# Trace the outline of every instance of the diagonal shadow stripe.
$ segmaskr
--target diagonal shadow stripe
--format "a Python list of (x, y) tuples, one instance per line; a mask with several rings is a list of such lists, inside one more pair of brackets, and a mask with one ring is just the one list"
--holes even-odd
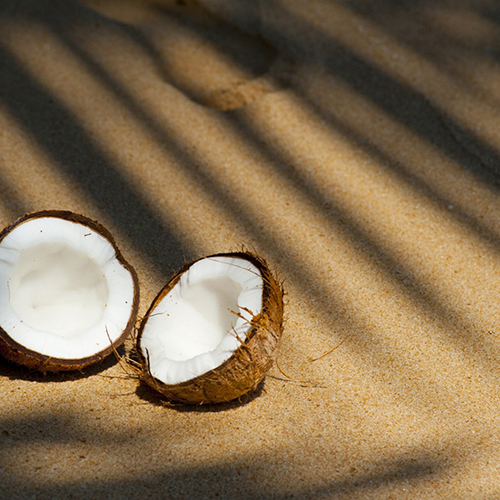
[[(317, 41), (312, 50), (302, 43), (300, 37), (292, 36), (268, 24), (265, 28), (265, 38), (275, 41), (283, 51), (289, 51), (293, 57), (306, 58), (321, 61), (325, 67), (357, 92), (374, 103), (393, 118), (414, 131), (425, 140), (439, 149), (463, 168), (471, 172), (490, 185), (500, 188), (500, 157), (497, 151), (485, 143), (470, 130), (456, 121), (453, 117), (442, 111), (423, 94), (399, 82), (356, 54), (349, 48), (331, 36), (321, 32), (308, 21), (294, 14), (283, 4), (279, 4), (281, 24), (288, 24), (301, 33), (313, 33)], [(467, 138), (468, 148), (475, 154), (466, 154), (455, 137)], [(318, 45), (323, 49), (319, 52), (315, 51)], [(269, 0), (270, 4), (276, 4), (276, 0)]]
[(119, 228), (121, 232), (149, 261), (166, 278), (171, 270), (180, 267), (191, 252), (179, 238), (172, 232), (162, 216), (154, 211), (150, 204), (128, 180), (120, 173), (118, 165), (114, 164), (89, 138), (74, 116), (60, 103), (28, 74), (6, 48), (0, 46), (0, 100), (4, 106), (50, 155), (54, 160), (59, 170), (90, 198), (98, 210), (108, 215)]
[[(498, 378), (498, 374), (491, 368), (490, 357), (500, 358), (500, 347), (494, 339), (480, 335), (470, 336), (476, 329), (474, 324), (461, 317), (460, 313), (443, 301), (435, 291), (395, 257), (388, 246), (368, 235), (353, 215), (345, 212), (333, 199), (322, 192), (321, 188), (266, 142), (264, 138), (245, 121), (242, 115), (237, 113), (230, 119), (235, 128), (239, 128), (246, 140), (254, 145), (267, 159), (267, 163), (292, 187), (320, 210), (327, 212), (326, 216), (331, 226), (342, 233), (356, 251), (363, 255), (366, 259), (375, 263), (380, 271), (397, 286), (403, 295), (407, 297), (423, 311), (435, 318), (436, 325), (446, 331), (448, 336), (460, 349), (490, 372), (493, 377)], [(326, 311), (330, 309), (342, 310), (348, 314), (349, 306), (340, 302), (333, 305), (332, 297), (325, 290), (315, 296), (316, 301)], [(307, 273), (294, 264), (285, 263), (302, 284), (307, 283)], [(350, 329), (362, 338), (364, 329), (359, 322), (359, 328)], [(497, 237), (488, 233), (488, 240), (493, 246), (498, 241)], [(332, 318), (339, 325), (343, 323), (338, 314)], [(312, 289), (318, 287), (318, 283), (309, 283)], [(346, 133), (345, 128), (339, 127), (339, 131)], [(292, 253), (290, 248), (287, 252), (289, 258)], [(470, 349), (473, 342), (474, 350)]]
[(18, 195), (9, 180), (1, 173), (4, 167), (0, 151), (0, 203), (9, 216), (10, 222), (27, 213), (33, 211), (33, 207), (29, 202)]

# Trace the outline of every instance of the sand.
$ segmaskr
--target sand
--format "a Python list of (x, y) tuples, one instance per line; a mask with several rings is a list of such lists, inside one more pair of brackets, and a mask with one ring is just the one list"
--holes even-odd
[(211, 253), (253, 248), (286, 280), (286, 327), (278, 361), (257, 392), (231, 404), (197, 407), (173, 406), (125, 372), (114, 356), (83, 372), (44, 376), (0, 360), (0, 497), (8, 499), (153, 498), (488, 499), (500, 498), (500, 8), (495, 1), (295, 0), (177, 1), (105, 0), (4, 0), (0, 5), (0, 224), (4, 227), (28, 211), (65, 208), (98, 220), (110, 230), (141, 279), (141, 316), (166, 281), (186, 261)]

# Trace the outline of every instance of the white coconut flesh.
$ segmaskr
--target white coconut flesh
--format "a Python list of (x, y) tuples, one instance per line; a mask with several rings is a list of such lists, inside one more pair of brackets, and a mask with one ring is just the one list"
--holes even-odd
[(14, 341), (30, 350), (52, 358), (65, 359), (81, 359), (92, 356), (108, 347), (122, 335), (129, 319), (134, 297), (134, 283), (131, 274), (116, 257), (116, 251), (108, 240), (88, 227), (78, 223), (54, 217), (41, 217), (28, 220), (15, 227), (0, 243), (0, 326)]
[(263, 283), (260, 271), (248, 260), (240, 258), (217, 256), (199, 260), (189, 267), (169, 293), (164, 297), (150, 313), (142, 332), (140, 348), (148, 364), (151, 375), (165, 384), (177, 384), (186, 381), (215, 369), (231, 357), (245, 339), (250, 328), (252, 318), (261, 312)]

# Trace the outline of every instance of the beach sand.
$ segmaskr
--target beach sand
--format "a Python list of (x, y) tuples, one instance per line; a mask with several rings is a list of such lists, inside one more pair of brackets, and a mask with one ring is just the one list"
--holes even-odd
[(136, 269), (141, 284), (141, 316), (169, 277), (185, 262), (204, 255), (248, 248), (262, 255), (285, 282), (286, 323), (278, 361), (256, 392), (229, 404), (190, 407), (171, 405), (125, 371), (113, 356), (83, 372), (42, 375), (0, 360), (0, 497), (7, 499), (215, 499), (390, 499), (497, 499), (500, 493), (500, 8), (495, 1), (295, 0), (179, 0), (5, 0), (0, 3), (0, 223), (3, 228), (27, 212), (48, 209), (68, 209), (100, 221), (112, 232), (123, 254)]

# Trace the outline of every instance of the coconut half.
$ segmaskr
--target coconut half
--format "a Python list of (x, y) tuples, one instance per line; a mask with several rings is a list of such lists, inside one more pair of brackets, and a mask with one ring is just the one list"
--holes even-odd
[(99, 361), (121, 345), (135, 325), (139, 300), (138, 281), (135, 271), (124, 259), (107, 229), (91, 219), (66, 211), (43, 211), (24, 216), (0, 233), (0, 354), (12, 361), (40, 371), (57, 371), (79, 369)]
[(230, 253), (214, 255), (200, 259), (184, 266), (161, 291), (153, 302), (141, 324), (137, 337), (137, 349), (142, 367), (142, 379), (172, 401), (193, 404), (226, 402), (235, 399), (256, 388), (272, 365), (277, 353), (283, 325), (283, 290), (263, 259), (248, 253)]

